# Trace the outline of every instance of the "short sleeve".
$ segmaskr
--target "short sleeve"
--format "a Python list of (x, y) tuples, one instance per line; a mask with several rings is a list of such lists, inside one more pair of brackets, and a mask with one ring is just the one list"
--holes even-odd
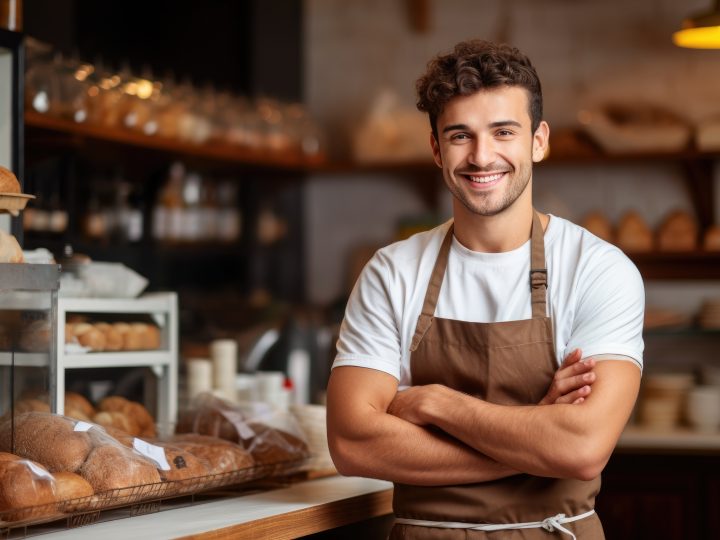
[(337, 345), (337, 354), (332, 368), (343, 366), (355, 366), (375, 369), (388, 373), (399, 380), (401, 356), (399, 328), (394, 315), (392, 291), (387, 265), (382, 254), (378, 251), (363, 270), (349, 298)]
[(635, 265), (619, 250), (613, 249), (591, 258), (578, 281), (577, 302), (571, 335), (564, 354), (576, 348), (581, 348), (584, 357), (602, 355), (617, 355), (630, 357), (642, 370), (643, 364), (643, 329), (645, 298), (642, 279)]

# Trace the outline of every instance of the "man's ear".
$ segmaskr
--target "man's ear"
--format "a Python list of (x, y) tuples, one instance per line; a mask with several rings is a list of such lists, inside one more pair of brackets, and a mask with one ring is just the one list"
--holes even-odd
[(549, 139), (549, 126), (546, 121), (542, 121), (533, 135), (532, 158), (533, 162), (540, 162), (546, 155), (548, 151)]
[(442, 159), (439, 144), (434, 134), (431, 131), (430, 136), (430, 142), (433, 154), (433, 158), (436, 164), (440, 168), (442, 168)]

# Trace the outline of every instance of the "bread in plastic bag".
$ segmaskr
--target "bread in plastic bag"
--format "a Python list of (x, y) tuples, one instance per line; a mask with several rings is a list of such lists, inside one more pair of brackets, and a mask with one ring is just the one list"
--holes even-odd
[(39, 463), (8, 453), (0, 453), (0, 522), (10, 522), (30, 520), (57, 514), (55, 491), (55, 480), (48, 470)]
[(309, 458), (309, 452), (305, 436), (295, 419), (290, 413), (276, 409), (265, 403), (257, 402), (233, 403), (206, 393), (198, 395), (193, 401), (191, 409), (182, 413), (176, 429), (177, 433), (195, 433), (214, 436), (236, 442), (251, 454), (258, 465), (279, 465), (270, 469), (269, 474), (289, 472), (289, 468), (282, 467)]

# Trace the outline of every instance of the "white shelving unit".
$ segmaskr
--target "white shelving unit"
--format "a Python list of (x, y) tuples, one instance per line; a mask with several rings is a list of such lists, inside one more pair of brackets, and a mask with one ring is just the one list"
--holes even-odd
[[(55, 384), (55, 392), (50, 393), (56, 397), (53, 410), (61, 415), (64, 411), (65, 371), (69, 369), (130, 367), (148, 367), (154, 372), (157, 383), (157, 399), (158, 407), (156, 420), (161, 429), (175, 423), (177, 416), (178, 359), (178, 305), (176, 293), (151, 293), (136, 299), (78, 298), (58, 298), (57, 315), (57, 360), (55, 373), (51, 373), (51, 384)], [(146, 351), (111, 352), (91, 352), (79, 354), (67, 354), (64, 341), (67, 313), (115, 314), (132, 315), (149, 315), (160, 328), (162, 337), (160, 350)]]

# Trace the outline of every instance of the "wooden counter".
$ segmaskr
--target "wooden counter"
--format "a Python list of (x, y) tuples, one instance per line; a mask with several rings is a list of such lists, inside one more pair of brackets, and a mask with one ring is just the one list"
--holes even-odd
[(334, 476), (326, 478), (306, 481), (286, 487), (249, 495), (223, 498), (120, 520), (108, 521), (87, 526), (54, 532), (41, 537), (55, 540), (97, 540), (192, 539), (261, 539), (284, 540), (328, 530), (392, 513), (392, 483), (371, 479)]

